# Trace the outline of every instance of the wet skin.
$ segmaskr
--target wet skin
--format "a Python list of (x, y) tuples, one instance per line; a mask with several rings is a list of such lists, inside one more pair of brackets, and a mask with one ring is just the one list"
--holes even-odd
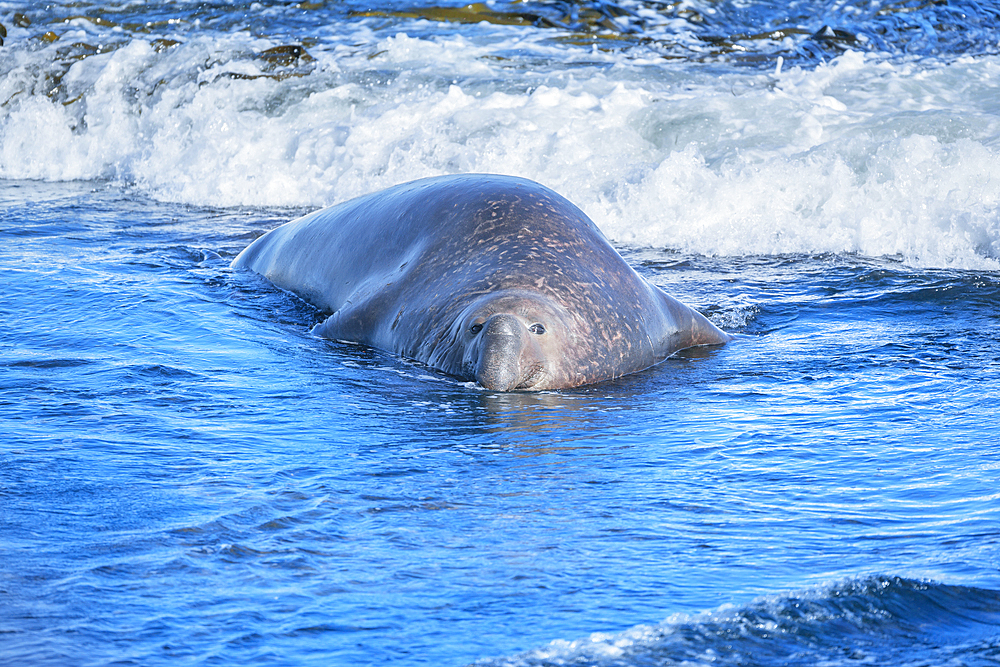
[(255, 241), (234, 260), (233, 267), (248, 268), (332, 314), (314, 332), (325, 337), (363, 343), (420, 361), (447, 373), (497, 391), (557, 389), (602, 381), (647, 368), (688, 346), (724, 344), (731, 338), (699, 314), (645, 281), (621, 257), (584, 213), (557, 193), (529, 180), (505, 176), (473, 174), (423, 179), (360, 197), (283, 225)]

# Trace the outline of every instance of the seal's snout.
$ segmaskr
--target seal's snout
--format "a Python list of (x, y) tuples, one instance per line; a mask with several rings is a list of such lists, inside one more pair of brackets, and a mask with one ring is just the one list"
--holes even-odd
[(515, 316), (507, 313), (500, 313), (492, 316), (483, 324), (483, 335), (488, 337), (493, 336), (514, 336), (520, 338), (525, 328)]
[(512, 314), (501, 313), (492, 316), (484, 323), (480, 336), (481, 344), (479, 358), (476, 370), (476, 380), (485, 388), (497, 391), (509, 391), (519, 388), (521, 377), (521, 357), (525, 342), (526, 330), (523, 324)]

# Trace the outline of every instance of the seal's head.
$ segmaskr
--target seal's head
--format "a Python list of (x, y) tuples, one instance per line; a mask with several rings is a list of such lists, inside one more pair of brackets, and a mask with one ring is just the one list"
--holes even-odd
[(567, 354), (578, 338), (574, 319), (567, 310), (554, 300), (542, 294), (516, 290), (506, 290), (485, 295), (471, 303), (456, 321), (457, 337), (464, 347), (463, 368), (466, 376), (474, 379), (485, 388), (497, 391), (535, 390), (574, 385), (567, 376), (573, 354)]

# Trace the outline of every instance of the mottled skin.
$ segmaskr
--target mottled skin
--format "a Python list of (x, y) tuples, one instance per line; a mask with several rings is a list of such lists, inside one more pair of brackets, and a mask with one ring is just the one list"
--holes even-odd
[(232, 262), (261, 274), (277, 285), (332, 313), (314, 332), (325, 337), (362, 343), (403, 355), (494, 390), (566, 388), (600, 381), (648, 368), (687, 346), (722, 344), (731, 339), (705, 318), (645, 281), (626, 263), (584, 213), (560, 195), (532, 181), (506, 176), (473, 174), (422, 179), (363, 196), (290, 222), (257, 239)]

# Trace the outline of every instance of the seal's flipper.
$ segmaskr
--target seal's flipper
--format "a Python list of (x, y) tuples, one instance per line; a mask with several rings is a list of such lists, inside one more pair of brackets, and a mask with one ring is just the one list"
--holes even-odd
[(657, 287), (652, 285), (662, 309), (674, 323), (675, 328), (667, 331), (665, 336), (659, 341), (652, 341), (662, 359), (680, 350), (696, 346), (728, 344), (734, 338), (720, 329), (699, 312), (673, 298)]
[(312, 328), (312, 334), (325, 338), (344, 341), (357, 342), (373, 345), (378, 344), (373, 334), (377, 334), (382, 318), (382, 314), (367, 303), (354, 304), (349, 302), (333, 313), (322, 322)]

